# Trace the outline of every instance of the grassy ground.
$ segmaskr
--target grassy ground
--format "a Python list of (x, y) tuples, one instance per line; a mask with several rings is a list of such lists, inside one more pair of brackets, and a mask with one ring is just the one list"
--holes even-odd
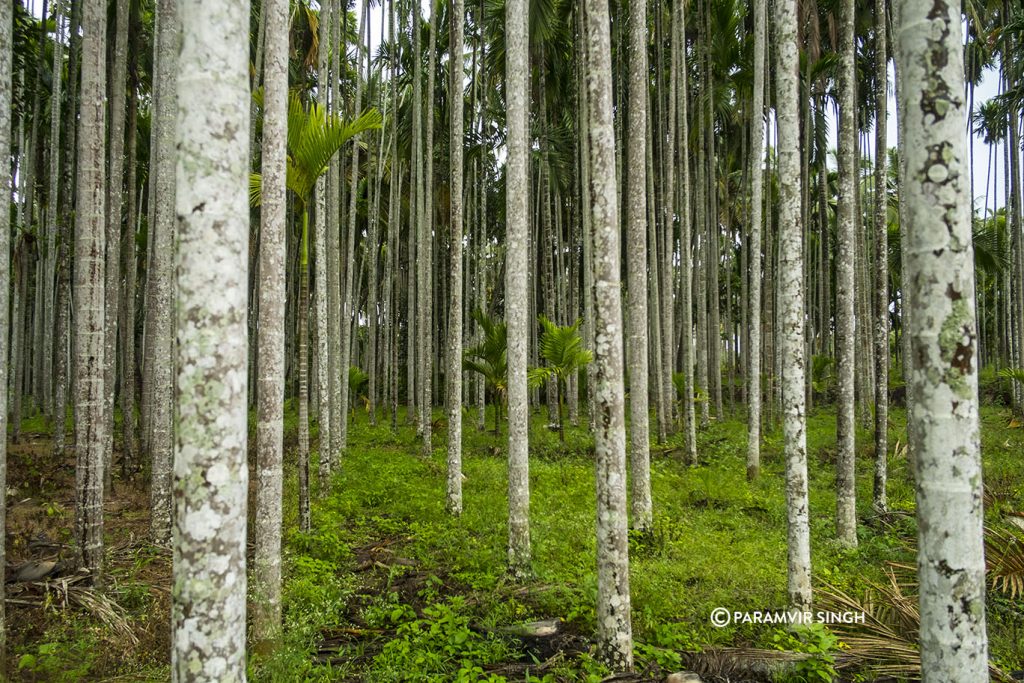
[[(505, 436), (475, 429), (475, 415), (466, 414), (464, 434), (465, 513), (456, 520), (444, 513), (444, 420), (438, 420), (432, 454), (422, 456), (412, 427), (370, 427), (361, 412), (350, 429), (350, 448), (328, 490), (314, 501), (312, 533), (298, 532), (293, 459), (286, 486), (284, 633), (277, 651), (252, 657), (250, 676), (257, 681), (599, 680), (604, 673), (590, 652), (596, 590), (592, 438), (581, 428), (568, 428), (564, 446), (537, 415), (531, 427), (531, 527), (534, 557), (532, 580), (521, 585), (504, 576), (507, 510)], [(765, 435), (763, 476), (752, 485), (745, 480), (745, 424), (727, 418), (699, 433), (700, 465), (685, 468), (676, 443), (651, 447), (655, 518), (653, 534), (631, 540), (631, 582), (638, 668), (649, 679), (686, 667), (702, 669), (709, 678), (739, 671), (754, 681), (767, 679), (743, 660), (745, 651), (716, 648), (794, 649), (818, 654), (786, 667), (788, 680), (820, 680), (845, 658), (842, 646), (824, 628), (792, 633), (778, 626), (746, 624), (715, 628), (708, 618), (716, 606), (745, 612), (785, 607), (786, 549), (781, 433), (769, 430)], [(112, 602), (123, 610), (124, 622), (141, 636), (137, 645), (128, 644), (92, 611), (11, 605), (11, 667), (32, 658), (19, 672), (25, 680), (67, 680), (124, 676), (123, 680), (166, 679), (167, 555), (144, 543), (146, 500), (133, 486), (115, 487), (115, 514), (108, 516)], [(901, 445), (905, 440), (902, 410), (892, 415), (889, 499), (894, 514), (879, 519), (870, 509), (872, 463), (869, 431), (858, 433), (859, 549), (846, 551), (834, 543), (834, 416), (823, 410), (810, 416), (808, 432), (813, 562), (816, 587), (858, 597), (872, 584), (888, 584), (887, 562), (913, 564), (913, 520), (913, 494)], [(67, 467), (28, 466), (46, 458), (41, 426), (26, 424), (27, 442), (12, 448), (12, 485), (32, 490), (32, 524), (15, 521), (9, 531), (8, 550), (14, 559), (28, 556), (32, 533), (58, 536), (72, 519)], [(1024, 482), (1019, 463), (1024, 437), (1001, 408), (983, 411), (983, 446), (990, 522), (1012, 510), (1024, 510)], [(1024, 603), (993, 592), (988, 603), (992, 658), (1005, 669), (1024, 669)], [(507, 626), (546, 618), (561, 618), (565, 627), (553, 638), (515, 638), (506, 633)], [(285, 443), (295, 444), (296, 421), (290, 411)]]

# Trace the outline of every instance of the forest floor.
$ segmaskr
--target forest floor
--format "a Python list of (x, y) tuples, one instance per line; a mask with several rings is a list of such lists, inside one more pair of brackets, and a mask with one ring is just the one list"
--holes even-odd
[[(326, 496), (315, 483), (311, 533), (298, 531), (294, 450), (297, 422), (291, 409), (286, 422), (286, 473), (284, 631), (279, 648), (250, 657), (250, 679), (258, 681), (601, 681), (607, 673), (594, 658), (595, 504), (592, 436), (581, 427), (567, 428), (565, 445), (538, 414), (531, 425), (531, 520), (533, 577), (518, 584), (505, 575), (507, 497), (505, 437), (475, 428), (475, 412), (466, 412), (464, 432), (464, 514), (455, 520), (445, 513), (445, 420), (437, 420), (431, 455), (423, 457), (413, 426), (369, 426), (366, 412), (359, 411), (349, 432), (350, 446)], [(686, 468), (675, 436), (665, 445), (652, 444), (654, 531), (631, 539), (631, 592), (638, 675), (628, 680), (662, 680), (671, 671), (698, 670), (706, 681), (827, 681), (838, 670), (845, 680), (882, 680), (874, 674), (913, 672), (913, 606), (914, 496), (906, 456), (903, 410), (891, 414), (889, 514), (880, 517), (871, 511), (872, 456), (870, 431), (858, 431), (859, 549), (844, 549), (834, 541), (834, 414), (825, 409), (811, 414), (808, 431), (812, 549), (816, 607), (868, 612), (867, 624), (793, 629), (767, 624), (712, 625), (710, 615), (717, 606), (733, 611), (782, 610), (786, 603), (786, 526), (781, 431), (768, 429), (764, 437), (762, 477), (752, 484), (745, 481), (745, 427), (739, 416), (714, 422), (699, 433), (699, 465)], [(159, 681), (168, 679), (170, 552), (147, 542), (149, 499), (141, 482), (117, 479), (106, 504), (107, 582), (101, 594), (50, 563), (70, 559), (74, 480), (74, 456), (55, 457), (41, 421), (28, 420), (20, 442), (9, 446), (7, 554), (9, 579), (25, 566), (53, 572), (43, 580), (8, 583), (8, 670), (16, 681)], [(987, 407), (982, 411), (987, 523), (1002, 532), (1001, 542), (1024, 536), (1011, 522), (1024, 508), (1024, 433), (1003, 408)], [(1005, 671), (1024, 669), (1024, 595), (990, 589), (988, 619), (992, 660)], [(523, 624), (542, 620), (553, 634), (523, 633)]]

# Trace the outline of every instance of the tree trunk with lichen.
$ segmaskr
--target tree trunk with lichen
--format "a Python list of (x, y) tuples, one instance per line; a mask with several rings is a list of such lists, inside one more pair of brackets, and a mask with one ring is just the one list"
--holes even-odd
[(98, 0), (86, 0), (83, 5), (82, 35), (82, 70), (80, 124), (82, 133), (79, 137), (74, 272), (76, 381), (75, 402), (76, 498), (75, 541), (80, 565), (88, 571), (94, 583), (102, 584), (103, 548), (104, 449), (106, 444), (104, 373), (105, 174), (105, 130), (106, 40), (107, 17), (106, 4)]
[(258, 390), (256, 445), (257, 472), (254, 571), (255, 591), (253, 629), (255, 642), (271, 642), (278, 637), (281, 624), (281, 546), (283, 467), (283, 437), (286, 225), (285, 180), (288, 80), (288, 0), (264, 0), (265, 37), (264, 104), (262, 147), (262, 182), (259, 269), (259, 324), (257, 328)]
[(760, 475), (761, 398), (761, 328), (762, 256), (762, 207), (764, 139), (765, 135), (764, 108), (764, 67), (766, 48), (766, 0), (754, 0), (754, 45), (752, 107), (751, 112), (750, 200), (748, 299), (748, 319), (749, 331), (747, 349), (747, 402), (748, 436), (746, 466), (748, 480), (752, 481)]
[(249, 6), (242, 0), (180, 0), (182, 33), (190, 38), (182, 43), (176, 77), (178, 98), (176, 210), (179, 218), (177, 264), (177, 410), (174, 471), (174, 521), (171, 680), (245, 681), (247, 465), (247, 338), (249, 119), (248, 49), (244, 43), (223, 39), (223, 26), (248, 26)]
[[(11, 275), (10, 258), (10, 211), (2, 211), (0, 215), (0, 284), (0, 331), (0, 389), (0, 435), (7, 435), (8, 377), (8, 364), (9, 296), (8, 284)], [(0, 159), (8, 160), (10, 152), (11, 122), (13, 28), (11, 3), (0, 3)], [(6, 644), (5, 589), (0, 581), (0, 680), (5, 676)], [(11, 197), (11, 180), (10, 165), (5, 163), (0, 168), (0, 197)], [(6, 438), (0, 438), (0, 491), (6, 491), (6, 475), (7, 463)], [(0, 539), (6, 538), (6, 505), (0, 507)], [(4, 544), (0, 544), (0, 568), (5, 566), (6, 557)]]
[(920, 589), (920, 637), (923, 681), (988, 681), (979, 415), (971, 203), (963, 95), (964, 79), (960, 6), (933, 0), (907, 0), (896, 5), (894, 41), (904, 142), (902, 199), (906, 217), (904, 288), (911, 315), (908, 330), (913, 363), (908, 380), (910, 457), (917, 463), (915, 480), (918, 524), (918, 573)]
[(450, 67), (449, 92), (450, 114), (450, 243), (449, 250), (450, 290), (447, 341), (446, 400), (448, 419), (447, 469), (447, 508), (454, 516), (462, 513), (462, 365), (463, 310), (462, 299), (463, 277), (462, 267), (463, 221), (463, 100), (464, 56), (463, 52), (464, 0), (454, 0), (450, 18)]
[(887, 509), (888, 399), (889, 355), (889, 307), (888, 266), (887, 119), (888, 58), (886, 39), (887, 25), (886, 0), (875, 0), (875, 76), (876, 80), (875, 101), (876, 111), (875, 134), (874, 198), (874, 318), (873, 322), (875, 354), (875, 416), (875, 462), (873, 482), (873, 505), (876, 511), (883, 512)]
[[(317, 419), (319, 435), (319, 455), (318, 474), (321, 490), (325, 490), (329, 476), (331, 445), (332, 411), (333, 406), (330, 399), (330, 360), (328, 323), (330, 318), (328, 311), (328, 268), (329, 264), (327, 206), (327, 174), (321, 174), (317, 179), (314, 192), (315, 305), (317, 370), (317, 394), (318, 400)], [(319, 27), (319, 45), (328, 45), (332, 3), (324, 1), (321, 11)], [(329, 78), (328, 63), (328, 50), (318, 50), (318, 82), (326, 84)], [(317, 90), (317, 104), (323, 111), (327, 111), (328, 101), (328, 89), (325, 85)]]
[(777, 0), (775, 20), (776, 68), (776, 97), (778, 116), (778, 169), (780, 182), (779, 229), (780, 262), (778, 286), (781, 293), (780, 311), (781, 349), (783, 361), (782, 400), (788, 529), (788, 590), (790, 607), (800, 610), (807, 609), (811, 602), (811, 578), (806, 438), (804, 312), (802, 240), (800, 221), (800, 193), (799, 122), (797, 109), (799, 98), (796, 0)]
[(631, 671), (633, 666), (633, 649), (629, 581), (627, 504), (626, 497), (626, 442), (622, 346), (619, 220), (612, 98), (612, 80), (609, 8), (606, 0), (586, 0), (583, 7), (587, 17), (587, 63), (585, 69), (589, 99), (588, 111), (590, 138), (590, 196), (592, 217), (595, 303), (595, 447), (597, 494), (597, 611), (599, 655), (614, 672)]
[(842, 0), (839, 94), (839, 111), (838, 167), (839, 190), (837, 214), (836, 295), (836, 319), (837, 415), (836, 496), (837, 503), (836, 530), (838, 541), (845, 547), (857, 546), (856, 524), (854, 392), (855, 368), (855, 281), (857, 205), (855, 191), (858, 175), (856, 158), (857, 130), (854, 90), (856, 74), (855, 61), (854, 0)]
[(179, 24), (178, 7), (183, 0), (159, 0), (157, 7), (156, 67), (158, 87), (154, 118), (156, 159), (153, 171), (155, 205), (151, 257), (147, 270), (148, 284), (146, 338), (146, 358), (151, 367), (149, 448), (152, 465), (151, 500), (151, 534), (156, 543), (168, 543), (171, 539), (172, 429), (173, 369), (173, 260), (176, 227), (174, 211), (174, 200), (176, 188), (174, 147), (176, 134), (179, 95), (174, 86), (177, 71)]
[(509, 533), (508, 554), (510, 573), (523, 578), (529, 571), (531, 552), (529, 523), (528, 397), (527, 384), (527, 347), (529, 335), (527, 312), (529, 297), (527, 284), (529, 224), (528, 169), (529, 154), (528, 137), (529, 94), (528, 85), (528, 3), (524, 0), (508, 0), (506, 4), (506, 70), (507, 144), (508, 156), (506, 168), (506, 266), (507, 373), (509, 449), (508, 457), (509, 501)]
[(105, 391), (104, 417), (106, 424), (104, 455), (104, 488), (112, 488), (112, 475), (115, 389), (117, 374), (117, 336), (119, 313), (121, 270), (120, 248), (123, 217), (123, 185), (126, 101), (128, 18), (129, 0), (116, 0), (116, 25), (110, 88), (109, 173), (106, 204), (107, 210), (106, 222), (105, 319), (104, 327), (105, 363), (104, 377)]
[[(629, 30), (629, 98), (628, 152), (627, 257), (628, 278), (627, 301), (627, 352), (630, 381), (630, 454), (632, 494), (632, 528), (641, 531), (648, 531), (652, 525), (648, 385), (648, 337), (647, 224), (646, 220), (647, 200), (646, 150), (648, 142), (647, 127), (647, 0), (638, 0), (630, 5)], [(666, 423), (663, 406), (658, 420), (662, 425)], [(651, 273), (657, 279), (657, 269)]]

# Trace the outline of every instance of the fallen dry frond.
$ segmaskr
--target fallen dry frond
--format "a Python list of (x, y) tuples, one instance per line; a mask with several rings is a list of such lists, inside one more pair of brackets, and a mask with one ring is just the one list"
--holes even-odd
[(26, 607), (73, 609), (82, 610), (103, 624), (119, 637), (133, 646), (138, 644), (138, 638), (131, 627), (130, 621), (125, 610), (112, 600), (86, 583), (87, 577), (83, 575), (74, 575), (49, 581), (27, 582), (18, 584), (8, 602)]

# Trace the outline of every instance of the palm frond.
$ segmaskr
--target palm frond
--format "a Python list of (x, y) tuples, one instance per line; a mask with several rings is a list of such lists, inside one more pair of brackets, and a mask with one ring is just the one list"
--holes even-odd
[(262, 174), (254, 172), (250, 174), (249, 193), (249, 199), (251, 207), (257, 207), (261, 206), (262, 196)]
[(539, 315), (538, 319), (544, 330), (538, 345), (538, 350), (541, 356), (554, 374), (563, 379), (592, 361), (593, 357), (591, 352), (582, 348), (582, 339), (578, 331), (583, 320), (578, 318), (574, 324), (567, 326), (560, 326), (543, 315)]
[(1003, 378), (1022, 383), (1024, 383), (1024, 368), (1005, 368), (999, 371), (998, 375)]
[(1005, 530), (986, 527), (985, 540), (987, 572), (993, 588), (1007, 594), (1012, 600), (1024, 595), (1024, 536), (1019, 532), (1007, 529)]
[(362, 371), (358, 366), (352, 365), (349, 369), (349, 387), (353, 394), (357, 396), (363, 393), (368, 384), (369, 376), (366, 372)]

